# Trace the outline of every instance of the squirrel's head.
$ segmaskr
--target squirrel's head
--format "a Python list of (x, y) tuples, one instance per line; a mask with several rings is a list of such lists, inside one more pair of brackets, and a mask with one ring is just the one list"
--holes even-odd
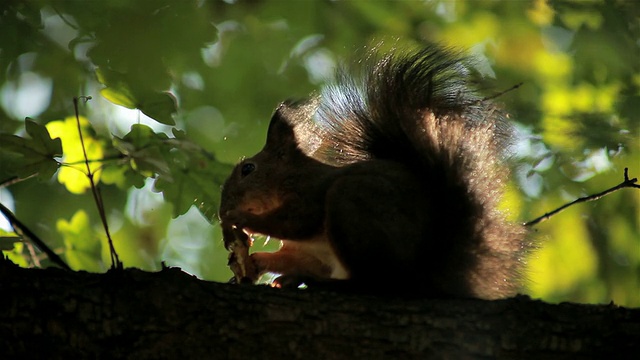
[(271, 119), (267, 135), (266, 144), (260, 152), (253, 156), (242, 160), (235, 167), (223, 186), (219, 216), (224, 223), (228, 211), (239, 211), (259, 215), (279, 207), (283, 201), (283, 197), (291, 194), (293, 183), (297, 182), (296, 174), (300, 174), (300, 168), (313, 161), (305, 155), (299, 147), (295, 132), (295, 120), (291, 117), (300, 114), (287, 105), (282, 103), (277, 109)]

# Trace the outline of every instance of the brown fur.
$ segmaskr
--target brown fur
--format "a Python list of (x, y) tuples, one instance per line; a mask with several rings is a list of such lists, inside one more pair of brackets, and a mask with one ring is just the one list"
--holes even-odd
[(391, 55), (367, 67), (363, 76), (354, 78), (343, 74), (338, 82), (307, 102), (282, 104), (273, 116), (263, 151), (238, 164), (224, 186), (220, 212), (223, 228), (237, 227), (248, 233), (259, 233), (283, 239), (283, 248), (274, 254), (257, 253), (250, 256), (259, 273), (274, 272), (288, 276), (319, 280), (346, 279), (356, 286), (370, 290), (494, 299), (516, 294), (519, 288), (521, 258), (526, 249), (524, 227), (509, 222), (497, 206), (509, 172), (503, 164), (503, 150), (508, 142), (509, 126), (493, 104), (480, 98), (471, 90), (469, 68), (457, 54), (431, 47), (404, 57)]

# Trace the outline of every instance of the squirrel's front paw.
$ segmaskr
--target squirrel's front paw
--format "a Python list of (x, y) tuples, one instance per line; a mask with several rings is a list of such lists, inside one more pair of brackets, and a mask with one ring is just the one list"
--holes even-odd
[(228, 265), (232, 271), (238, 283), (254, 283), (258, 278), (253, 261), (249, 255), (249, 248), (251, 245), (251, 240), (248, 235), (238, 228), (223, 226), (223, 237), (226, 248), (230, 251)]
[(244, 284), (251, 284), (256, 282), (259, 276), (254, 263), (252, 259), (248, 254), (245, 248), (238, 251), (234, 251), (229, 254), (229, 258), (228, 265), (234, 274), (235, 283)]
[(255, 283), (258, 277), (256, 273), (250, 255), (243, 258), (239, 258), (238, 254), (234, 253), (229, 253), (229, 260), (228, 264), (227, 264), (233, 273), (233, 278), (228, 283), (241, 284), (251, 284)]

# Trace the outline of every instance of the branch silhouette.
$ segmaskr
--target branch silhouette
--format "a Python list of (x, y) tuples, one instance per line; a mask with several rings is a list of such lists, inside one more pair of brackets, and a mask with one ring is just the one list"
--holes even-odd
[(586, 202), (597, 200), (609, 194), (619, 190), (623, 188), (640, 188), (640, 185), (636, 184), (638, 180), (637, 178), (629, 179), (628, 174), (628, 168), (624, 168), (624, 181), (617, 185), (599, 193), (584, 197), (579, 198), (539, 217), (533, 220), (524, 223), (523, 226), (532, 226), (544, 221), (557, 214), (569, 207), (576, 204)]
[(66, 270), (72, 270), (52, 249), (47, 246), (45, 242), (36, 235), (27, 227), (19, 221), (16, 217), (10, 210), (0, 203), (0, 212), (4, 215), (11, 225), (16, 233), (26, 242), (30, 242), (47, 255), (51, 261)]

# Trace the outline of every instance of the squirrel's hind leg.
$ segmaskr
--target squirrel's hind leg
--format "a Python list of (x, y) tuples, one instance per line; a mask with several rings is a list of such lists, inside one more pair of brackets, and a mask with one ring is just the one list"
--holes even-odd
[[(419, 197), (420, 192), (414, 177), (395, 167), (390, 167), (384, 176), (375, 176), (360, 173), (344, 177), (335, 183), (327, 195), (327, 232), (330, 236), (338, 254), (350, 267), (351, 277), (354, 281), (368, 284), (374, 287), (401, 287), (405, 284), (411, 284), (420, 275), (415, 272), (421, 268), (420, 260), (425, 255), (420, 253), (424, 235), (424, 224)], [(376, 174), (385, 173), (381, 171)]]

